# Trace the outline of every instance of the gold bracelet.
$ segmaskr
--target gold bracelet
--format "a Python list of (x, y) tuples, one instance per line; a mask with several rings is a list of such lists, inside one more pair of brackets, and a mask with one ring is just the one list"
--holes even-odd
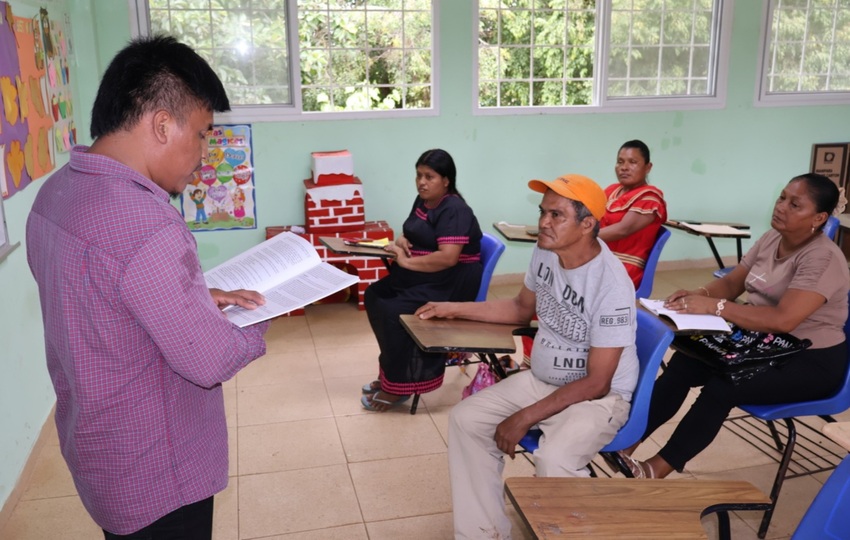
[(710, 294), (706, 287), (701, 286), (697, 288), (704, 291), (706, 296), (709, 297), (710, 297)]
[(720, 300), (719, 300), (716, 307), (717, 307), (715, 314), (716, 316), (720, 317), (725, 307), (726, 299), (722, 299)]

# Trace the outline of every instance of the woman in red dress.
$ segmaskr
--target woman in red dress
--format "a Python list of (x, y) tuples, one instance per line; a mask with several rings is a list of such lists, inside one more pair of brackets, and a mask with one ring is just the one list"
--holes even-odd
[(600, 223), (599, 237), (624, 264), (636, 288), (640, 285), (647, 258), (654, 244), (659, 228), (667, 219), (666, 204), (661, 190), (647, 184), (647, 177), (652, 168), (649, 149), (646, 144), (639, 140), (632, 140), (623, 144), (619, 150), (615, 167), (618, 183), (608, 186), (605, 190), (608, 200), (605, 214)]

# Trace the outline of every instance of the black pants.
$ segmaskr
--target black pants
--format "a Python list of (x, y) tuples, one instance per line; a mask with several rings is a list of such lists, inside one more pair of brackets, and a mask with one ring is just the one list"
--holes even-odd
[(181, 507), (166, 515), (144, 528), (128, 535), (116, 535), (104, 530), (105, 540), (210, 540), (212, 536), (213, 510), (213, 496), (204, 500)]
[(736, 385), (711, 371), (703, 362), (679, 353), (674, 354), (661, 376), (656, 380), (651, 400), (647, 429), (642, 439), (649, 437), (655, 430), (674, 416), (685, 401), (690, 388), (702, 387), (700, 394), (678, 425), (665, 446), (660, 450), (659, 455), (677, 471), (681, 471), (686, 463), (707, 447), (715, 438), (732, 408), (742, 405), (758, 405), (800, 402), (826, 398), (837, 390), (847, 367), (847, 350), (845, 342), (832, 347), (806, 350), (797, 354), (781, 367), (769, 370)]

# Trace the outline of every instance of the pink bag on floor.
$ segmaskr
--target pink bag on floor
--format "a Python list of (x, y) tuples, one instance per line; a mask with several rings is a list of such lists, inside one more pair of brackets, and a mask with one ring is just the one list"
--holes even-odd
[(462, 390), (462, 400), (481, 390), (498, 382), (499, 380), (497, 376), (492, 370), (489, 364), (483, 362), (478, 364), (478, 370), (470, 383)]

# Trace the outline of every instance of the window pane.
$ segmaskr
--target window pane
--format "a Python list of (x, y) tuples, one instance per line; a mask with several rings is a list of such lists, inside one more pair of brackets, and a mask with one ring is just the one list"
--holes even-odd
[(766, 96), (775, 93), (801, 93), (846, 92), (850, 91), (847, 81), (850, 40), (850, 4), (843, 2), (816, 0), (770, 0), (771, 13), (769, 38), (765, 53), (765, 66)]
[[(401, 108), (426, 108), (431, 106), (430, 91), (432, 65), (431, 50), (432, 8), (429, 0), (299, 0), (299, 31), (301, 35), (302, 81), (321, 80), (325, 93), (303, 92), (304, 110), (308, 110), (306, 97), (310, 98), (310, 103), (335, 110), (381, 110)], [(327, 78), (320, 73), (322, 56), (312, 55), (305, 61), (305, 44), (312, 45), (306, 52), (325, 48), (330, 62), (330, 70)], [(326, 93), (328, 105), (323, 100)], [(408, 85), (416, 85), (412, 90)]]
[(291, 104), (290, 71), (292, 64), (288, 48), (288, 27), (298, 30), (303, 108), (308, 111), (335, 110), (367, 110), (405, 107), (408, 95), (415, 108), (430, 107), (432, 28), (432, 0), (294, 0), (299, 24), (286, 20), (286, 0), (149, 0), (152, 32), (169, 32), (194, 48), (209, 61), (224, 83), (233, 105)]
[[(565, 85), (566, 81), (580, 81), (580, 99), (583, 103), (591, 94), (585, 90), (593, 86), (593, 54), (596, 31), (595, 24), (596, 0), (504, 0), (500, 2), (479, 0), (479, 46), (478, 51), (479, 107), (506, 106), (562, 106), (566, 104)], [(500, 81), (497, 85), (488, 84), (492, 80)]]
[(276, 103), (291, 104), (286, 18), (282, 0), (234, 0), (227, 2), (220, 0), (150, 0), (151, 32), (167, 32), (193, 48), (208, 61), (221, 79), (233, 105), (250, 105)]

